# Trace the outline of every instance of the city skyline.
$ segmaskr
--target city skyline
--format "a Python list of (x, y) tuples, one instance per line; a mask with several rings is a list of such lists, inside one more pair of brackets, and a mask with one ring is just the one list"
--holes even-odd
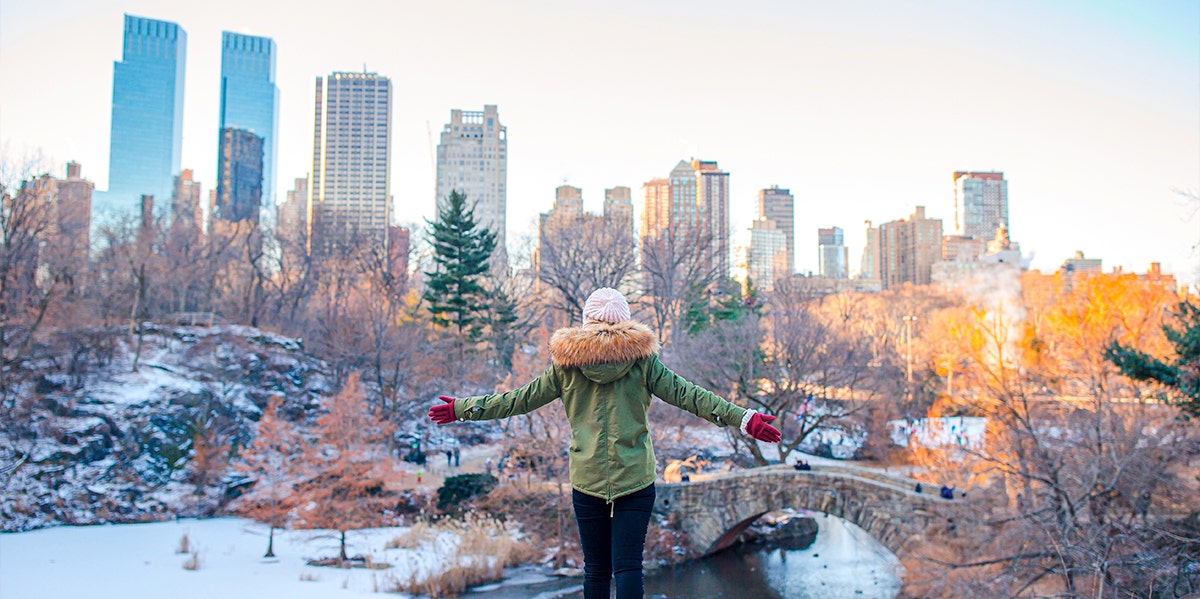
[[(774, 184), (791, 189), (796, 201), (796, 248), (814, 247), (818, 227), (841, 226), (853, 260), (865, 243), (864, 219), (879, 223), (905, 218), (917, 204), (944, 222), (954, 222), (953, 171), (1001, 171), (1010, 185), (1009, 207), (1014, 237), (1041, 271), (1053, 270), (1078, 250), (1103, 259), (1105, 267), (1143, 271), (1155, 260), (1186, 282), (1196, 282), (1200, 218), (1174, 190), (1200, 190), (1200, 9), (1187, 2), (1161, 2), (1135, 7), (1076, 3), (995, 5), (939, 1), (916, 7), (801, 7), (775, 2), (751, 2), (737, 12), (701, 10), (677, 19), (676, 3), (616, 4), (603, 12), (526, 1), (529, 19), (513, 20), (506, 10), (483, 3), (471, 10), (424, 4), (388, 11), (352, 32), (332, 32), (320, 18), (281, 18), (270, 3), (218, 3), (203, 13), (163, 2), (137, 1), (118, 6), (2, 0), (0, 12), (0, 71), (7, 81), (36, 81), (46, 94), (8, 94), (0, 100), (0, 132), (10, 154), (41, 147), (54, 173), (69, 159), (81, 163), (99, 190), (110, 187), (107, 156), (113, 62), (119, 60), (121, 13), (174, 22), (189, 33), (182, 168), (190, 168), (206, 189), (214, 189), (222, 31), (268, 36), (277, 43), (280, 108), (277, 181), (290, 181), (311, 169), (312, 77), (361, 67), (398, 81), (391, 173), (398, 221), (417, 224), (434, 213), (430, 126), (437, 127), (451, 108), (497, 104), (513, 136), (507, 217), (509, 237), (533, 234), (537, 214), (550, 208), (555, 187), (565, 182), (583, 189), (589, 211), (598, 211), (604, 189), (616, 185), (637, 188), (681, 159), (717, 160), (729, 176), (730, 233), (745, 235), (755, 215), (755, 193)], [(678, 101), (703, 73), (723, 72), (716, 89)], [(428, 22), (454, 22), (462, 40), (446, 46)], [(815, 252), (797, 251), (796, 270), (818, 272)], [(461, 74), (484, 51), (490, 68)], [(487, 34), (497, 21), (505, 23), (506, 36)], [(677, 61), (690, 53), (705, 57), (689, 66)], [(610, 44), (614, 30), (631, 44)]]

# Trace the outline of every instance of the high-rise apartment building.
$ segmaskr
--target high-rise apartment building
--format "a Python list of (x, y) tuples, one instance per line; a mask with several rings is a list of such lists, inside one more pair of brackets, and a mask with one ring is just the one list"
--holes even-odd
[(95, 184), (81, 176), (81, 166), (74, 162), (68, 162), (66, 178), (58, 179), (47, 174), (22, 182), (15, 198), (9, 198), (16, 202), (32, 202), (40, 205), (45, 210), (46, 224), (37, 231), (36, 263), (16, 265), (20, 270), (30, 266), (39, 278), (67, 271), (72, 276), (80, 276), (87, 268), (90, 232), (91, 205)]
[(451, 121), (444, 126), (437, 149), (437, 170), (436, 201), (440, 208), (454, 189), (465, 194), (469, 206), (473, 207), (476, 222), (496, 233), (498, 263), (504, 262), (506, 242), (507, 172), (507, 144), (506, 129), (500, 122), (496, 105), (485, 105), (482, 111), (451, 110)]
[(550, 211), (539, 215), (538, 246), (534, 260), (535, 269), (540, 272), (547, 267), (551, 267), (556, 255), (556, 250), (561, 251), (557, 245), (570, 242), (570, 231), (585, 226), (583, 220), (584, 214), (581, 188), (564, 184), (556, 188), (554, 205)]
[(729, 276), (729, 173), (720, 170), (715, 161), (679, 161), (667, 178), (653, 179), (644, 185), (645, 202), (643, 208), (642, 231), (643, 247), (648, 242), (662, 239), (670, 235), (677, 243), (688, 244), (702, 243), (703, 247), (698, 248), (721, 278)]
[(275, 184), (279, 96), (279, 90), (275, 83), (276, 46), (273, 39), (224, 31), (222, 35), (222, 51), (219, 126), (224, 141), (224, 131), (229, 128), (241, 129), (257, 135), (262, 141), (261, 214), (255, 220), (273, 228), (277, 200)]
[(716, 161), (705, 161), (693, 160), (691, 164), (696, 176), (697, 207), (702, 211), (706, 232), (710, 237), (713, 265), (722, 280), (730, 275), (729, 173), (720, 170)]
[(632, 240), (634, 220), (634, 211), (630, 187), (619, 186), (605, 190), (605, 199), (603, 207), (603, 217), (609, 221), (610, 225), (630, 235)]
[(848, 249), (844, 244), (844, 237), (843, 230), (838, 227), (818, 229), (818, 254), (819, 274), (824, 277), (832, 279), (844, 279), (848, 277)]
[(187, 34), (175, 23), (127, 15), (124, 19), (123, 59), (114, 64), (108, 192), (94, 206), (93, 221), (139, 215), (139, 197), (144, 194), (155, 195), (163, 206), (173, 190), (173, 178), (180, 170)]
[(294, 179), (293, 188), (286, 193), (286, 199), (284, 203), (278, 206), (277, 235), (285, 251), (291, 251), (296, 256), (306, 251), (307, 223), (309, 219), (308, 210), (308, 177)]
[(694, 234), (699, 228), (699, 213), (696, 203), (696, 181), (694, 172), (688, 162), (680, 161), (672, 170), (667, 178), (656, 178), (643, 185), (645, 201), (643, 206), (642, 239), (659, 239), (669, 234), (679, 236), (686, 232)]
[(861, 259), (859, 272), (857, 276), (858, 279), (879, 280), (879, 259), (878, 228), (872, 227), (872, 221), (868, 220), (864, 222), (866, 230), (866, 239), (863, 252)]
[(552, 213), (568, 217), (575, 217), (582, 216), (584, 211), (583, 207), (582, 190), (583, 189), (565, 184), (556, 188), (556, 195)]
[(1002, 172), (954, 172), (955, 192), (955, 229), (960, 235), (986, 241), (993, 239), (996, 234), (996, 229), (1002, 227), (1008, 230), (1009, 224), (1007, 185)]
[(224, 128), (221, 133), (219, 149), (220, 156), (215, 210), (213, 219), (228, 222), (250, 221), (258, 224), (262, 206), (264, 143), (263, 138), (252, 132), (236, 128)]
[(373, 73), (336, 72), (326, 77), (317, 77), (313, 145), (313, 165), (310, 184), (309, 243), (314, 251), (338, 245), (366, 243), (386, 244), (392, 209), (389, 172), (390, 168), (392, 84), (389, 78)]
[(787, 245), (787, 261), (786, 272), (790, 274), (795, 272), (795, 251), (794, 198), (788, 189), (782, 189), (775, 185), (769, 188), (760, 190), (758, 196), (759, 217), (774, 220), (778, 230), (782, 231), (785, 236)]
[(926, 218), (924, 206), (917, 206), (915, 212), (908, 219), (889, 222), (880, 226), (877, 231), (879, 277), (884, 289), (905, 284), (926, 285), (931, 282), (932, 265), (942, 258), (942, 220)]
[(786, 234), (779, 229), (775, 220), (761, 217), (752, 222), (750, 244), (746, 260), (747, 274), (756, 287), (765, 291), (772, 291), (776, 281), (788, 275), (787, 270), (787, 255)]

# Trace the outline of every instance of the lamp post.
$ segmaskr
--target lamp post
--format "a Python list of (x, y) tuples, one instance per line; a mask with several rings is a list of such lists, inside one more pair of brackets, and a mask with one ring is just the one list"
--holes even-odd
[(912, 329), (913, 324), (919, 317), (912, 315), (907, 315), (902, 318), (905, 324), (906, 338), (906, 362), (907, 382), (911, 384), (913, 382), (911, 345)]

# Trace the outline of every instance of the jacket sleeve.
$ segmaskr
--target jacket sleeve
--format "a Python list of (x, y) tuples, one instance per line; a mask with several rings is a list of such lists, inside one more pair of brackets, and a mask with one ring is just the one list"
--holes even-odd
[(649, 359), (646, 375), (648, 389), (655, 395), (672, 405), (690, 412), (719, 426), (739, 426), (747, 410), (732, 403), (703, 388), (688, 381), (662, 364), (657, 355), (653, 355)]
[(457, 399), (454, 404), (455, 416), (460, 420), (484, 420), (505, 418), (530, 412), (547, 404), (561, 395), (559, 380), (552, 365), (536, 379), (517, 389), (501, 394), (491, 394)]

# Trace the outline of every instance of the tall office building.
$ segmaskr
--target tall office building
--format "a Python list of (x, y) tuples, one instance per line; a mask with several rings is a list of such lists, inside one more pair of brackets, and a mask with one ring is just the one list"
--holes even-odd
[(818, 229), (818, 250), (819, 274), (824, 277), (832, 279), (845, 279), (848, 275), (848, 249), (844, 244), (843, 230), (838, 227)]
[(758, 201), (759, 217), (774, 220), (777, 228), (785, 235), (787, 251), (787, 259), (786, 272), (790, 274), (795, 272), (795, 253), (794, 198), (788, 189), (784, 189), (772, 185), (771, 188), (759, 190)]
[(729, 173), (721, 171), (715, 161), (679, 161), (667, 178), (654, 179), (644, 184), (645, 202), (643, 206), (642, 233), (643, 244), (670, 236), (680, 242), (689, 243), (689, 239), (703, 241), (707, 247), (700, 248), (713, 269), (722, 279), (730, 275), (729, 236)]
[(190, 242), (197, 242), (203, 229), (203, 210), (201, 201), (202, 191), (200, 182), (195, 180), (192, 169), (183, 169), (179, 175), (175, 177), (175, 182), (170, 204), (171, 220), (170, 234), (172, 238), (183, 236)]
[(390, 79), (371, 73), (336, 72), (326, 77), (317, 77), (313, 147), (313, 165), (309, 190), (310, 198), (309, 243), (313, 250), (326, 249), (332, 246), (370, 242), (386, 245), (392, 207), (390, 188), (391, 107), (392, 87)]
[(94, 204), (92, 221), (139, 215), (140, 195), (147, 194), (160, 198), (160, 205), (165, 205), (172, 192), (174, 176), (180, 172), (187, 32), (174, 23), (127, 15), (124, 19), (123, 59), (114, 64), (108, 192)]
[(264, 139), (251, 131), (230, 127), (222, 130), (220, 140), (217, 192), (214, 219), (229, 222), (251, 221), (258, 224), (261, 213), (264, 166)]
[(276, 46), (271, 38), (246, 35), (224, 31), (222, 35), (222, 51), (219, 128), (224, 141), (224, 131), (229, 128), (243, 129), (256, 135), (262, 139), (262, 171), (260, 216), (253, 219), (273, 229), (277, 201), (275, 183), (279, 96), (279, 90), (275, 83)]
[(954, 172), (955, 192), (955, 228), (958, 234), (987, 242), (995, 237), (997, 228), (1009, 228), (1007, 185), (1002, 172)]
[(1073, 257), (1066, 259), (1060, 267), (1060, 271), (1069, 275), (1080, 273), (1102, 273), (1102, 259), (1085, 257), (1084, 251), (1076, 251)]
[(778, 228), (777, 221), (761, 217), (753, 221), (751, 229), (751, 239), (747, 257), (747, 274), (756, 287), (765, 291), (772, 291), (776, 281), (787, 276), (787, 255), (786, 234)]
[(475, 221), (496, 233), (498, 264), (504, 262), (506, 241), (507, 171), (507, 146), (506, 129), (500, 122), (496, 105), (485, 105), (482, 111), (451, 110), (451, 121), (444, 126), (437, 149), (437, 170), (436, 203), (441, 208), (452, 190), (466, 194), (467, 204), (473, 206)]
[(883, 290), (904, 284), (926, 285), (931, 282), (932, 265), (942, 258), (942, 220), (926, 218), (924, 206), (917, 206), (915, 212), (907, 219), (885, 223), (877, 229), (878, 259), (878, 271)]

